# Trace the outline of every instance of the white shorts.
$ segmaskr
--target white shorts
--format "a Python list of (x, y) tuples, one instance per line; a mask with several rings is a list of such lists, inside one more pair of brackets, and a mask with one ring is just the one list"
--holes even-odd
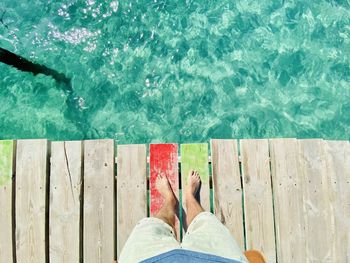
[(248, 263), (248, 261), (227, 228), (210, 212), (202, 212), (193, 219), (184, 236), (181, 245), (176, 239), (173, 229), (166, 222), (154, 217), (145, 218), (139, 221), (132, 231), (121, 252), (118, 263), (135, 263), (172, 250), (181, 248), (194, 251), (215, 255)]

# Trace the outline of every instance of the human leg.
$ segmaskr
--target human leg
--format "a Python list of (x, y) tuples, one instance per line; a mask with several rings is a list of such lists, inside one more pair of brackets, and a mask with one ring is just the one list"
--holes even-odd
[(204, 211), (204, 210), (196, 199), (196, 195), (200, 184), (200, 178), (198, 172), (195, 171), (189, 175), (189, 179), (185, 195), (186, 195), (187, 216), (186, 220), (188, 224), (188, 229), (182, 241), (182, 248), (194, 251), (202, 252), (237, 260), (244, 262), (248, 262), (242, 251), (229, 231), (212, 213)]
[(139, 262), (146, 259), (166, 252), (171, 250), (180, 248), (180, 244), (176, 240), (174, 228), (175, 220), (175, 213), (178, 202), (166, 177), (161, 175), (157, 177), (156, 186), (157, 189), (161, 194), (164, 199), (164, 204), (155, 217), (141, 219), (134, 228), (122, 250), (118, 262), (123, 263)]
[(188, 178), (186, 191), (185, 195), (186, 209), (187, 207), (186, 216), (186, 220), (187, 226), (189, 226), (193, 220), (199, 213), (204, 212), (203, 208), (198, 201), (196, 197), (201, 183), (200, 179), (199, 174), (197, 171), (191, 170), (189, 175)]
[(174, 193), (166, 176), (160, 175), (158, 175), (156, 183), (156, 188), (161, 194), (164, 199), (164, 203), (160, 210), (159, 211), (154, 217), (161, 219), (163, 221), (172, 227), (175, 234), (175, 217), (178, 206), (178, 201)]

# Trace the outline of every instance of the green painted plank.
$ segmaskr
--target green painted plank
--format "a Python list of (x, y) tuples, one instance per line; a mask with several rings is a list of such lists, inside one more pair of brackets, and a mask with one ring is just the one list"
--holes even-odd
[[(200, 144), (181, 144), (181, 179), (182, 193), (185, 193), (188, 175), (191, 169), (196, 170), (199, 172), (201, 178), (202, 184), (200, 192), (200, 202), (202, 206), (206, 211), (210, 211), (210, 201), (209, 180), (208, 157), (208, 143), (202, 143)], [(186, 213), (185, 201), (185, 197), (183, 194), (181, 200), (182, 198), (183, 211), (185, 214), (181, 213), (181, 217), (183, 215), (182, 221), (185, 231), (187, 228), (185, 220)]]
[(5, 141), (0, 141), (0, 262), (13, 262), (13, 242), (12, 231), (13, 227), (12, 220), (12, 195), (13, 190), (12, 187), (13, 165), (14, 148), (15, 142), (13, 141), (7, 140)]
[(9, 184), (12, 180), (13, 157), (14, 142), (11, 140), (3, 140), (5, 141), (0, 141), (0, 186), (4, 186), (5, 184)]
[(187, 179), (190, 169), (195, 169), (200, 173), (201, 179), (203, 183), (209, 183), (208, 157), (208, 143), (202, 143), (200, 144), (181, 144), (181, 171), (184, 175), (181, 177)]

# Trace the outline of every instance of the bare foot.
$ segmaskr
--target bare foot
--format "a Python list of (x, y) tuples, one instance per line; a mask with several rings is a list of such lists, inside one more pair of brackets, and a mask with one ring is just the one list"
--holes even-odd
[(201, 181), (198, 171), (194, 170), (191, 170), (188, 176), (187, 183), (186, 194), (186, 198), (188, 198), (195, 197), (199, 188)]
[(176, 201), (176, 198), (168, 180), (166, 176), (164, 175), (158, 174), (156, 182), (156, 188), (160, 193), (165, 200), (168, 201)]

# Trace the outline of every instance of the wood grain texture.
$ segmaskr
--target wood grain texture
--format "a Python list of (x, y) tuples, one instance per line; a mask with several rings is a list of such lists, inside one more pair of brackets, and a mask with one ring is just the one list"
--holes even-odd
[(348, 141), (324, 141), (325, 145), (326, 157), (327, 173), (330, 177), (330, 186), (331, 204), (333, 208), (335, 228), (335, 251), (333, 259), (332, 257), (332, 262), (350, 262), (350, 145)]
[(13, 184), (14, 164), (15, 146), (15, 142), (10, 140), (0, 141), (0, 262), (14, 262), (13, 255), (13, 237), (12, 233), (14, 225), (13, 224)]
[(114, 210), (115, 205), (114, 188), (114, 140), (90, 140), (84, 142), (84, 182), (83, 229), (83, 258), (84, 262), (101, 263), (114, 261), (115, 240), (114, 235)]
[(298, 140), (299, 160), (300, 175), (304, 178), (303, 192), (304, 200), (305, 222), (306, 252), (306, 262), (333, 262), (335, 246), (334, 245), (334, 226), (330, 192), (330, 178), (327, 172), (326, 161), (323, 141), (318, 139), (310, 139), (306, 140)]
[(268, 140), (264, 139), (259, 140), (240, 140), (240, 149), (242, 160), (242, 173), (243, 179), (244, 201), (245, 221), (246, 243), (246, 249), (256, 249), (262, 251), (269, 263), (276, 262), (275, 249), (273, 206), (270, 172), (269, 161), (269, 157)]
[(271, 161), (271, 173), (273, 185), (274, 204), (276, 232), (277, 256), (278, 262), (304, 262), (306, 257), (305, 250), (305, 239), (304, 226), (305, 228), (303, 205), (303, 194), (302, 187), (303, 179), (298, 172), (298, 147), (296, 139), (273, 139), (269, 140)]
[(211, 142), (211, 152), (212, 170), (215, 213), (219, 220), (228, 228), (242, 250), (244, 250), (243, 212), (242, 209), (242, 192), (240, 175), (238, 153), (237, 140), (212, 139)]
[(50, 185), (49, 225), (49, 251), (51, 263), (72, 262), (80, 262), (81, 241), (80, 238), (82, 227), (80, 220), (81, 216), (81, 209), (82, 161), (82, 141), (68, 141), (66, 142), (52, 142), (51, 147), (51, 162)]
[(136, 145), (119, 145), (117, 155), (118, 159), (117, 168), (117, 211), (118, 209), (117, 218), (117, 256), (119, 257), (121, 251), (130, 233), (138, 221), (147, 216), (147, 195), (146, 193), (147, 189), (146, 166), (146, 145), (142, 144)]
[[(177, 144), (150, 144), (150, 209), (150, 215), (152, 216), (156, 215), (164, 204), (164, 199), (161, 195), (156, 188), (156, 181), (158, 174), (164, 174), (168, 179), (176, 197), (179, 198), (179, 184), (178, 161), (178, 148)], [(175, 216), (175, 228), (176, 236), (179, 241), (180, 238), (179, 220), (178, 216)]]
[(15, 200), (16, 206), (16, 248), (17, 262), (26, 262), (35, 263), (46, 262), (48, 258), (47, 244), (48, 240), (47, 226), (48, 200), (47, 202), (48, 192), (48, 149), (49, 145), (47, 140), (17, 140), (17, 147), (16, 170), (16, 196)]

